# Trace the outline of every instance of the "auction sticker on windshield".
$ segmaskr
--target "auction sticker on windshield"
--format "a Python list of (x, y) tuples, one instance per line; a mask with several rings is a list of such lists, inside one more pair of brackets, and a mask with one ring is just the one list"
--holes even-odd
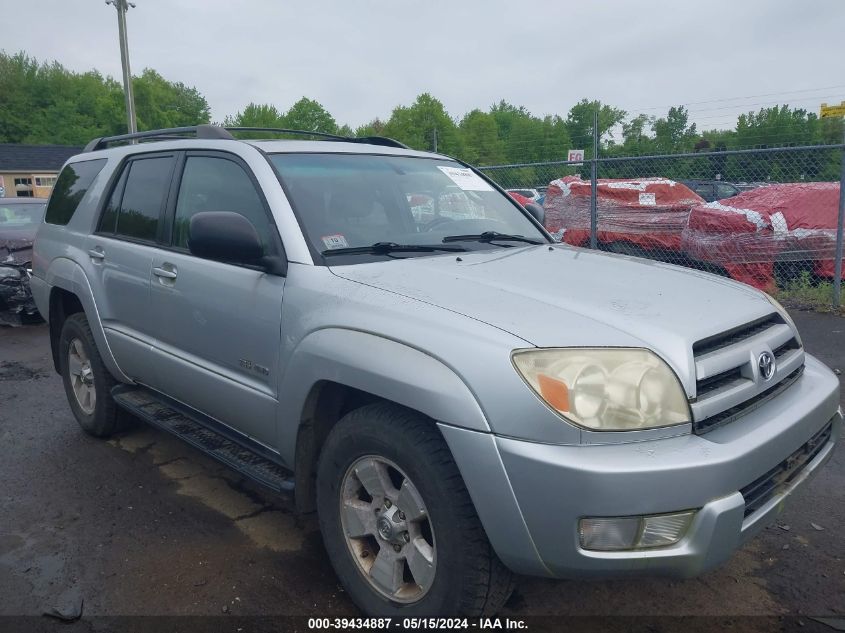
[(437, 167), (461, 189), (465, 191), (492, 191), (493, 189), (489, 184), (476, 174), (470, 168), (459, 168), (444, 166)]
[(344, 235), (340, 234), (333, 234), (335, 235), (323, 236), (321, 239), (326, 248), (331, 250), (332, 249), (344, 248), (348, 247), (348, 243)]

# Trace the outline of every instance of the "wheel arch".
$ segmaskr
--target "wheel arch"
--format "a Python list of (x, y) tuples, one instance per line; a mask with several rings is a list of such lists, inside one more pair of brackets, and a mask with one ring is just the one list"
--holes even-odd
[(46, 274), (46, 281), (50, 288), (49, 299), (48, 318), (52, 357), (56, 371), (60, 372), (58, 358), (58, 341), (64, 321), (71, 314), (82, 311), (86, 316), (99, 352), (105, 366), (115, 379), (124, 382), (133, 382), (120, 369), (115, 360), (108, 344), (90, 284), (81, 266), (69, 258), (57, 258), (51, 262)]
[(422, 351), (397, 341), (360, 331), (326, 327), (305, 337), (291, 357), (288, 366), (296, 369), (287, 372), (280, 387), (280, 408), (278, 445), (286, 462), (292, 466), (296, 477), (297, 506), (300, 511), (314, 510), (314, 477), (321, 448), (333, 426), (349, 411), (372, 402), (387, 401), (418, 412), (435, 423), (439, 422), (483, 432), (490, 430), (483, 412), (474, 395), (460, 377), (447, 365)]

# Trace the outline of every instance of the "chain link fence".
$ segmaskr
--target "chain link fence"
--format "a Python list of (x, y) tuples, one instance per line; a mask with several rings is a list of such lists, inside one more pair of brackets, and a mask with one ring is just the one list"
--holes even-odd
[(546, 228), (558, 239), (569, 244), (662, 261), (727, 276), (797, 303), (840, 306), (842, 269), (842, 203), (840, 193), (845, 175), (845, 144), (682, 154), (588, 159), (584, 161), (488, 166), (479, 169), (504, 188), (544, 205)]

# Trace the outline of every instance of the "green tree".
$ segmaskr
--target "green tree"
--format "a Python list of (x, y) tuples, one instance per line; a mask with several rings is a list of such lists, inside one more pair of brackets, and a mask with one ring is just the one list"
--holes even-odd
[(368, 123), (358, 127), (355, 132), (355, 136), (359, 137), (376, 136), (385, 136), (385, 123), (378, 118), (376, 118)]
[(384, 134), (416, 149), (427, 150), (435, 150), (435, 145), (438, 152), (456, 156), (462, 154), (462, 144), (457, 125), (447, 113), (442, 103), (427, 92), (418, 96), (411, 106), (397, 106), (385, 126)]
[[(29, 143), (53, 143), (81, 145), (95, 137), (125, 133), (126, 117), (122, 86), (112, 78), (103, 76), (95, 71), (80, 73), (69, 71), (58, 63), (41, 63), (23, 53), (10, 55), (0, 52), (0, 142)], [(148, 69), (133, 80), (139, 130), (206, 123), (209, 118), (209, 105), (196, 89), (166, 80), (154, 71)]]
[(332, 134), (336, 134), (338, 126), (332, 115), (318, 102), (302, 96), (283, 116), (284, 127), (291, 129)]
[(582, 99), (570, 109), (566, 120), (566, 124), (573, 146), (578, 149), (585, 149), (588, 156), (592, 156), (593, 138), (594, 114), (598, 110), (599, 136), (599, 145), (605, 139), (612, 141), (614, 128), (623, 122), (627, 114), (624, 110), (607, 105), (595, 100)]
[(538, 152), (540, 161), (549, 161), (562, 160), (566, 158), (567, 152), (571, 147), (571, 139), (565, 121), (560, 117), (556, 115), (548, 115), (543, 118), (541, 125), (542, 134)]
[(619, 154), (624, 156), (643, 155), (647, 154), (653, 151), (654, 147), (653, 139), (650, 133), (655, 122), (655, 118), (645, 114), (641, 114), (636, 116), (629, 121), (622, 123), (622, 145), (618, 148)]
[(505, 142), (509, 139), (514, 123), (521, 119), (531, 118), (531, 115), (524, 106), (515, 106), (502, 100), (490, 107), (490, 113), (496, 122), (498, 128), (499, 138)]
[(735, 140), (738, 147), (747, 148), (761, 148), (805, 144), (809, 144), (815, 141), (821, 141), (821, 126), (817, 115), (800, 108), (793, 109), (786, 105), (761, 108), (758, 112), (751, 112), (739, 115), (737, 122)]
[(670, 108), (665, 118), (658, 118), (652, 125), (654, 132), (654, 148), (657, 153), (691, 152), (698, 138), (695, 123), (689, 124), (689, 116), (686, 108), (681, 106)]
[(280, 128), (284, 126), (284, 121), (283, 117), (276, 107), (270, 104), (261, 104), (249, 103), (243, 110), (233, 115), (226, 116), (224, 120), (224, 125), (231, 127), (269, 127)]
[(133, 79), (137, 122), (139, 130), (189, 126), (208, 123), (210, 119), (210, 108), (205, 98), (196, 89), (179, 82), (169, 82), (152, 69), (145, 69), (140, 76)]
[(462, 158), (471, 164), (482, 165), (492, 165), (501, 163), (504, 159), (504, 145), (498, 134), (498, 127), (495, 119), (492, 114), (482, 112), (481, 110), (476, 109), (464, 116), (460, 124), (460, 130), (463, 138), (464, 152)]

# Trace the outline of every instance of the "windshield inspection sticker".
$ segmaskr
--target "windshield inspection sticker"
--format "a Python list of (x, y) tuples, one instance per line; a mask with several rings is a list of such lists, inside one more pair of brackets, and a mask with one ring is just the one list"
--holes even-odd
[(489, 184), (476, 174), (470, 168), (459, 168), (442, 166), (437, 167), (461, 189), (465, 191), (492, 191), (493, 189)]
[(326, 248), (330, 250), (349, 247), (348, 243), (344, 235), (340, 234), (333, 234), (335, 235), (323, 236), (321, 239)]
[(639, 193), (639, 204), (645, 206), (656, 206), (656, 193)]

